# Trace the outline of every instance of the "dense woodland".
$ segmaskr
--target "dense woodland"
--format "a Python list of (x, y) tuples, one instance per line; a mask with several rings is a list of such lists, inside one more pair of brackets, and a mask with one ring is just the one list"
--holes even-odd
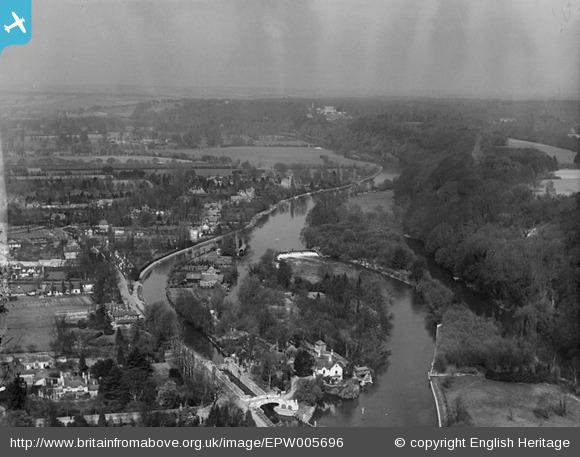
[(501, 306), (513, 311), (515, 322), (508, 330), (532, 344), (534, 354), (545, 369), (556, 370), (562, 363), (575, 374), (580, 340), (578, 290), (580, 279), (578, 267), (580, 240), (577, 222), (580, 218), (578, 194), (569, 197), (535, 196), (531, 188), (536, 178), (554, 168), (554, 162), (538, 151), (499, 149), (490, 144), (483, 147), (481, 155), (474, 157), (470, 150), (442, 150), (435, 154), (421, 153), (408, 157), (401, 176), (394, 186), (398, 202), (405, 210), (404, 223), (412, 234), (425, 241), (427, 250), (439, 264), (487, 294), (490, 299), (490, 306)]
[[(579, 141), (566, 135), (578, 116), (573, 104), (562, 102), (457, 102), (408, 103), (406, 113), (402, 103), (388, 113), (360, 117), (343, 126), (325, 130), (327, 145), (343, 152), (369, 158), (386, 164), (398, 163), (402, 171), (394, 186), (402, 227), (375, 211), (366, 214), (329, 199), (319, 201), (309, 217), (303, 236), (309, 246), (341, 259), (363, 258), (387, 267), (407, 269), (429, 308), (429, 325), (453, 320), (457, 309), (466, 310), (449, 289), (425, 273), (423, 263), (411, 254), (407, 256), (400, 237), (401, 230), (423, 241), (427, 252), (441, 266), (490, 298), (488, 316), (503, 308), (510, 317), (489, 323), (487, 335), (496, 342), (486, 346), (490, 352), (484, 356), (471, 353), (472, 344), (459, 344), (457, 351), (450, 351), (444, 363), (481, 366), (490, 376), (507, 379), (555, 379), (562, 374), (575, 383), (580, 362), (580, 232), (580, 199), (577, 194), (571, 196), (535, 195), (533, 185), (559, 167), (556, 159), (533, 149), (510, 149), (505, 147), (507, 136), (521, 138), (576, 150)], [(475, 342), (478, 332), (453, 332), (460, 342)], [(470, 322), (478, 317), (466, 313), (460, 322)]]
[[(388, 309), (389, 297), (372, 278), (364, 277), (350, 279), (343, 275), (335, 275), (331, 272), (324, 273), (316, 283), (312, 284), (297, 275), (293, 275), (291, 267), (282, 260), (276, 268), (274, 251), (267, 251), (260, 261), (252, 267), (250, 275), (242, 281), (238, 295), (239, 303), (223, 303), (218, 313), (220, 320), (215, 330), (218, 335), (234, 327), (271, 343), (277, 343), (282, 349), (289, 340), (300, 346), (300, 341), (305, 340), (312, 342), (322, 339), (333, 349), (354, 363), (367, 365), (378, 369), (385, 365), (388, 354), (384, 345), (384, 340), (390, 329), (390, 321)], [(288, 300), (287, 292), (292, 292), (292, 298)], [(314, 296), (308, 296), (308, 292), (314, 292)]]
[(406, 270), (410, 269), (415, 259), (415, 255), (405, 243), (400, 228), (393, 216), (385, 209), (378, 207), (373, 211), (363, 212), (359, 206), (346, 204), (340, 196), (334, 195), (324, 195), (317, 197), (317, 203), (307, 217), (307, 224), (301, 235), (306, 244), (310, 248), (318, 248), (325, 254), (341, 260), (366, 259), (382, 266), (399, 270)]

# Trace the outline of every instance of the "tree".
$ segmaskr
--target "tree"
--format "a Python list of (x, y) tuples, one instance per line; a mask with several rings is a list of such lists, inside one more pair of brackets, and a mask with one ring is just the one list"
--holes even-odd
[(314, 406), (318, 404), (322, 399), (324, 395), (321, 385), (321, 379), (316, 379), (314, 380), (306, 380), (302, 381), (295, 394), (294, 399), (301, 403), (305, 403), (309, 405)]
[(256, 424), (253, 418), (250, 410), (248, 409), (245, 414), (243, 425), (245, 427), (256, 427)]
[(82, 352), (79, 359), (79, 372), (83, 373), (83, 374), (87, 372), (88, 371), (88, 367), (86, 363), (85, 353), (83, 352)]
[(122, 370), (118, 366), (113, 366), (107, 375), (101, 378), (99, 385), (99, 394), (104, 401), (115, 403), (120, 406), (124, 406), (130, 399), (128, 389), (124, 381), (125, 381)]
[(157, 347), (169, 341), (177, 332), (177, 317), (175, 311), (164, 302), (157, 302), (146, 307), (145, 314), (145, 324), (153, 336)]
[(125, 360), (124, 351), (122, 346), (118, 346), (117, 349), (117, 364), (121, 366), (125, 365)]
[(277, 271), (277, 281), (283, 288), (288, 289), (290, 285), (292, 277), (292, 270), (290, 265), (286, 261), (282, 260), (279, 263), (279, 267)]
[(100, 380), (109, 374), (115, 365), (115, 362), (109, 358), (110, 359), (99, 360), (92, 365), (90, 369), (91, 374), (95, 379)]
[(51, 342), (51, 347), (57, 355), (71, 355), (73, 352), (74, 344), (76, 339), (75, 334), (68, 326), (65, 319), (62, 317), (56, 317), (55, 319), (53, 332), (54, 338)]
[(200, 297), (194, 296), (188, 296), (184, 294), (180, 294), (175, 301), (174, 305), (176, 310), (185, 321), (197, 328), (206, 333), (211, 333), (213, 329), (213, 318), (208, 308)]
[(297, 352), (294, 362), (294, 369), (298, 377), (304, 377), (312, 375), (312, 371), (315, 361), (313, 357), (310, 353), (302, 349)]
[(205, 423), (206, 427), (236, 427), (251, 426), (255, 424), (252, 418), (247, 416), (239, 407), (232, 403), (226, 403), (221, 406), (217, 404), (213, 405), (209, 412), (208, 417)]
[(422, 280), (427, 270), (427, 265), (425, 260), (421, 257), (418, 258), (412, 263), (410, 275), (410, 279), (417, 283)]
[(25, 411), (19, 410), (15, 410), (13, 411), (9, 411), (6, 415), (6, 422), (8, 426), (15, 427), (35, 427), (34, 419)]
[(49, 427), (64, 427), (63, 423), (58, 419), (58, 411), (56, 406), (54, 402), (49, 401), (47, 405), (45, 417), (46, 425)]
[(68, 424), (67, 427), (89, 427), (89, 425), (87, 421), (84, 416), (85, 415), (80, 414), (76, 414), (78, 415), (75, 415), (73, 421)]
[(138, 401), (144, 398), (144, 393), (149, 393), (147, 390), (147, 384), (152, 370), (150, 364), (147, 359), (146, 355), (142, 353), (138, 347), (134, 347), (128, 355), (123, 369), (122, 380), (123, 385), (131, 399), (135, 401)]
[(14, 410), (19, 410), (23, 409), (26, 401), (27, 392), (27, 388), (26, 383), (20, 376), (16, 376), (10, 384), (6, 388), (6, 398), (5, 402), (7, 409)]
[(160, 387), (158, 392), (157, 399), (157, 403), (163, 408), (173, 408), (177, 406), (179, 401), (179, 396), (176, 383), (174, 381), (168, 380)]
[(391, 260), (391, 264), (392, 268), (397, 269), (406, 269), (411, 261), (412, 257), (410, 250), (402, 245), (398, 245), (395, 249), (392, 256)]
[(97, 425), (100, 427), (107, 427), (108, 425), (108, 423), (106, 419), (106, 416), (103, 410), (101, 409), (98, 420)]
[(111, 332), (112, 330), (111, 320), (109, 315), (107, 312), (105, 305), (99, 305), (93, 315), (92, 313), (89, 319), (89, 326), (95, 329), (102, 330), (105, 332)]
[(95, 302), (99, 304), (104, 304), (115, 300), (119, 293), (118, 291), (117, 284), (118, 279), (116, 270), (109, 262), (102, 260), (96, 266), (96, 271), (92, 271), (95, 277), (95, 281), (93, 295)]
[(120, 327), (118, 327), (116, 331), (115, 339), (115, 343), (118, 347), (122, 347), (124, 348), (126, 344), (123, 334), (123, 333)]
[(237, 252), (238, 254), (237, 247), (235, 241), (235, 237), (233, 236), (227, 236), (222, 239), (221, 246), (220, 246), (222, 254), (226, 256), (237, 257)]

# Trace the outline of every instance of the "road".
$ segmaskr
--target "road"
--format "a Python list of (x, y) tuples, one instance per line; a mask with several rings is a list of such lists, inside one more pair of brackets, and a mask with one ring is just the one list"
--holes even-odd
[(126, 305), (130, 306), (131, 308), (142, 316), (144, 316), (145, 308), (144, 304), (138, 295), (138, 287), (136, 283), (132, 293), (129, 291), (128, 282), (125, 276), (116, 268), (117, 273), (118, 281), (117, 285), (123, 302)]

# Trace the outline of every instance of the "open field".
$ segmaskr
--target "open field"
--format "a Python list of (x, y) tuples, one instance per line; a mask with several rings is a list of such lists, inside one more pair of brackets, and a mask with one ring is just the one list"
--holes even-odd
[(358, 195), (349, 199), (348, 202), (350, 204), (355, 204), (361, 207), (364, 212), (374, 210), (378, 206), (382, 208), (390, 211), (392, 208), (394, 200), (394, 194), (392, 190), (387, 191), (371, 192), (364, 194)]
[[(559, 386), (551, 384), (532, 384), (499, 382), (486, 379), (482, 376), (455, 376), (446, 381), (441, 378), (434, 380), (440, 385), (445, 396), (450, 413), (452, 417), (458, 397), (470, 416), (471, 425), (481, 427), (567, 427), (580, 425), (580, 399), (571, 395)], [(558, 415), (563, 411), (558, 411), (561, 400), (565, 403), (566, 414)], [(451, 386), (444, 387), (449, 382)]]
[(204, 155), (209, 155), (217, 157), (231, 157), (232, 160), (248, 161), (255, 166), (267, 167), (272, 168), (276, 163), (295, 164), (299, 163), (302, 164), (319, 165), (323, 163), (321, 156), (327, 156), (330, 160), (345, 165), (349, 165), (357, 163), (363, 165), (367, 162), (356, 161), (339, 155), (330, 150), (304, 147), (284, 147), (268, 146), (260, 147), (246, 146), (244, 147), (210, 148), (193, 150), (177, 149), (172, 152), (190, 153), (193, 156), (199, 158)]
[(550, 156), (555, 156), (560, 166), (565, 165), (570, 165), (574, 163), (574, 159), (576, 155), (576, 152), (570, 150), (528, 141), (509, 138), (507, 144), (508, 147), (513, 148), (531, 148), (539, 150)]
[(325, 274), (341, 275), (345, 274), (351, 278), (357, 277), (358, 271), (350, 265), (325, 258), (299, 258), (301, 259), (291, 258), (286, 261), (291, 265), (293, 275), (298, 276), (312, 283), (315, 283), (322, 280)]
[[(51, 113), (57, 110), (75, 110), (81, 108), (85, 110), (86, 115), (125, 114), (130, 115), (138, 103), (155, 99), (149, 95), (132, 95), (79, 92), (60, 93), (54, 92), (30, 92), (4, 91), (0, 100), (0, 110), (11, 110), (13, 114), (21, 111), (43, 113)], [(86, 107), (96, 107), (92, 109)]]
[(50, 342), (53, 338), (54, 319), (57, 313), (69, 311), (85, 311), (93, 306), (92, 298), (85, 296), (72, 296), (70, 297), (21, 297), (17, 300), (9, 302), (8, 306), (9, 310), (6, 317), (7, 325), (7, 343), (4, 352), (35, 351), (50, 351)]

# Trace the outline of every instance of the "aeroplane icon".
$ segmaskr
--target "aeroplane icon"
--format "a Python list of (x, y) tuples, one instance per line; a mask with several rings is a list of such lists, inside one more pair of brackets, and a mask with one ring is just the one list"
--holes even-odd
[(26, 29), (24, 25), (25, 20), (24, 18), (20, 18), (15, 12), (11, 13), (14, 19), (13, 23), (9, 25), (4, 25), (4, 30), (5, 28), (6, 33), (10, 33), (12, 29), (18, 27), (21, 31), (21, 32), (25, 34), (26, 33)]

